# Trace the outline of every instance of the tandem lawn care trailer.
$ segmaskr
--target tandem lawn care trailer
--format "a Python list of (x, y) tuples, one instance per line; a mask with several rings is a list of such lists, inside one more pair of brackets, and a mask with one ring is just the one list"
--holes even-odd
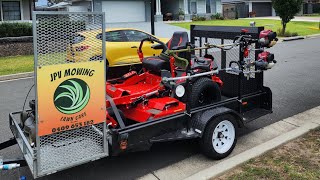
[[(27, 165), (35, 178), (45, 176), (72, 167), (109, 156), (115, 156), (134, 151), (148, 150), (153, 143), (189, 139), (199, 139), (202, 153), (213, 159), (221, 159), (228, 156), (236, 146), (238, 129), (244, 127), (246, 123), (272, 112), (272, 91), (263, 85), (263, 73), (275, 65), (274, 55), (264, 50), (273, 46), (277, 42), (276, 33), (259, 27), (235, 27), (191, 26), (191, 42), (186, 32), (176, 32), (168, 43), (164, 43), (152, 36), (142, 39), (136, 53), (141, 61), (141, 69), (132, 70), (118, 78), (108, 79), (108, 68), (106, 64), (105, 46), (107, 46), (104, 30), (105, 26), (104, 13), (35, 12), (33, 16), (34, 49), (35, 59), (35, 99), (29, 102), (29, 109), (9, 114), (9, 124), (14, 138), (0, 144), (0, 150), (16, 144), (20, 147), (23, 159), (3, 160), (2, 169), (11, 169)], [(143, 43), (153, 43), (152, 48), (163, 50), (159, 56), (143, 57)], [(83, 56), (81, 60), (73, 61), (73, 56), (82, 51), (90, 51), (87, 56)], [(82, 32), (91, 33), (84, 42)]]

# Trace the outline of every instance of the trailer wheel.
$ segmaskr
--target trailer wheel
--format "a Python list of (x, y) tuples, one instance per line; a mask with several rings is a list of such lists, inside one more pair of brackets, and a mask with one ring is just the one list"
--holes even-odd
[(192, 108), (201, 106), (216, 102), (220, 101), (221, 99), (221, 92), (218, 84), (210, 79), (206, 77), (202, 77), (202, 78), (197, 79), (193, 85), (192, 84), (192, 88), (190, 100), (190, 107)]
[(237, 140), (237, 123), (235, 118), (231, 115), (222, 115), (215, 118), (209, 122), (200, 141), (201, 148), (204, 154), (210, 158), (218, 160), (227, 157), (233, 150), (236, 144)]

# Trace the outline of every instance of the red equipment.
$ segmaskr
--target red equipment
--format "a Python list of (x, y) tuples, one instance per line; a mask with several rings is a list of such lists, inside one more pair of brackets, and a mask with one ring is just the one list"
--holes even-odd
[(260, 60), (264, 60), (266, 62), (273, 62), (274, 58), (274, 54), (271, 53), (267, 51), (265, 51), (263, 52), (258, 55), (258, 59)]
[(259, 38), (259, 42), (262, 47), (266, 47), (269, 48), (275, 45), (276, 41), (278, 41), (277, 37), (277, 33), (272, 31), (273, 30), (264, 30), (260, 32)]
[[(175, 96), (173, 85), (171, 89), (165, 86), (162, 82), (162, 74), (165, 70), (172, 77), (186, 76), (186, 70), (176, 65), (176, 56), (186, 58), (186, 53), (176, 53), (177, 56), (169, 55), (165, 53), (170, 47), (170, 50), (186, 49), (188, 43), (188, 34), (185, 32), (176, 32), (168, 43), (167, 45), (156, 39), (151, 38), (142, 40), (138, 50), (138, 55), (142, 63), (143, 73), (139, 74), (133, 71), (128, 73), (117, 79), (108, 81), (106, 85), (106, 93), (111, 97), (124, 120), (128, 119), (137, 122), (144, 122), (157, 119), (185, 111), (186, 105), (177, 97)], [(207, 55), (203, 58), (200, 58), (193, 56), (188, 60), (191, 66), (191, 70), (195, 73), (209, 71), (217, 68), (212, 55)], [(159, 56), (145, 57), (143, 56), (142, 47), (144, 41), (156, 42), (160, 44), (154, 46), (155, 49), (163, 49), (163, 53)], [(107, 109), (107, 123), (113, 127), (118, 125), (116, 118), (111, 107), (111, 103), (107, 99), (106, 103)], [(223, 83), (218, 76), (214, 75), (208, 78), (217, 83), (221, 87)], [(185, 80), (176, 81), (176, 86), (185, 84)]]

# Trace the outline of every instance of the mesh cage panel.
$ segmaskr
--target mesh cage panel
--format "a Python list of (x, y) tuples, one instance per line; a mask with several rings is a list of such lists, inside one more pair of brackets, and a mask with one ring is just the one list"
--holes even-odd
[(56, 64), (73, 63), (96, 60), (102, 60), (101, 45), (103, 16), (99, 14), (36, 14), (36, 43), (37, 47), (36, 52), (37, 54), (38, 66), (44, 66)]
[[(102, 61), (105, 57), (105, 45), (103, 32), (104, 26), (104, 15), (101, 13), (84, 13), (54, 12), (35, 12), (33, 16), (35, 55), (36, 67), (40, 68), (46, 66), (71, 63), (77, 63), (93, 61)], [(97, 124), (48, 135), (37, 137), (37, 167), (33, 173), (36, 178), (42, 176), (100, 158), (108, 155), (108, 151), (106, 143), (105, 130), (105, 122)]]
[[(225, 51), (215, 48), (210, 49), (206, 50), (200, 50), (194, 53), (198, 56), (203, 56), (208, 53), (214, 57), (215, 61), (218, 65), (219, 69), (223, 69), (225, 65), (225, 67), (229, 67), (230, 61), (239, 61), (239, 56), (240, 50), (238, 45), (229, 50), (225, 50)], [(222, 90), (223, 95), (233, 97), (238, 95), (238, 74), (233, 72), (220, 72), (219, 76), (224, 83)], [(195, 47), (203, 47), (205, 43), (214, 44), (218, 45), (221, 44), (233, 44), (233, 39), (210, 38), (205, 37), (205, 34), (204, 37), (200, 37), (194, 36)], [(256, 74), (250, 74), (250, 78), (248, 81), (247, 77), (243, 77), (242, 90), (243, 94), (248, 94), (257, 91), (258, 85), (257, 81), (255, 78)], [(250, 60), (254, 62), (256, 52), (253, 50), (251, 50), (249, 56)], [(250, 48), (254, 49), (256, 44), (251, 44)], [(251, 70), (255, 69), (254, 65)]]
[(79, 161), (90, 158), (94, 158), (94, 156), (104, 153), (103, 148), (103, 124), (98, 124), (77, 129), (63, 132), (51, 135), (45, 136), (40, 137), (40, 152), (41, 168), (40, 172), (44, 173), (49, 172), (55, 169), (59, 169), (63, 167), (69, 166), (71, 162)]

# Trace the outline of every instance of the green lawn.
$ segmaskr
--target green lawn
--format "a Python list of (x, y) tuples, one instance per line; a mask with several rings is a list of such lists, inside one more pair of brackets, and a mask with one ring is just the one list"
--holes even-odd
[(29, 72), (33, 71), (34, 66), (33, 55), (29, 55), (25, 56), (20, 56), (4, 57), (0, 57), (0, 76), (3, 75), (13, 74), (25, 72)]
[(271, 180), (275, 179), (284, 180), (290, 179), (295, 180), (303, 180), (301, 179), (310, 180), (320, 180), (320, 173), (319, 169), (320, 163), (320, 128), (318, 128), (297, 139), (271, 151), (259, 157), (252, 159), (246, 163), (228, 172), (220, 177), (215, 179), (222, 180), (253, 180), (260, 179)]
[[(266, 29), (271, 29), (274, 31), (276, 31), (281, 28), (281, 21), (279, 20), (271, 20), (257, 19), (253, 20), (249, 19), (240, 19), (236, 20), (217, 20), (203, 21), (199, 21), (184, 23), (172, 23), (172, 25), (178, 26), (186, 29), (190, 29), (190, 25), (204, 25), (225, 26), (249, 26), (251, 21), (255, 21), (256, 22), (256, 26), (265, 26)], [(315, 22), (289, 22), (287, 26), (287, 31), (291, 32), (291, 33), (295, 32), (302, 36), (307, 35), (316, 34), (320, 34), (320, 30), (314, 29), (319, 27), (319, 23)]]

